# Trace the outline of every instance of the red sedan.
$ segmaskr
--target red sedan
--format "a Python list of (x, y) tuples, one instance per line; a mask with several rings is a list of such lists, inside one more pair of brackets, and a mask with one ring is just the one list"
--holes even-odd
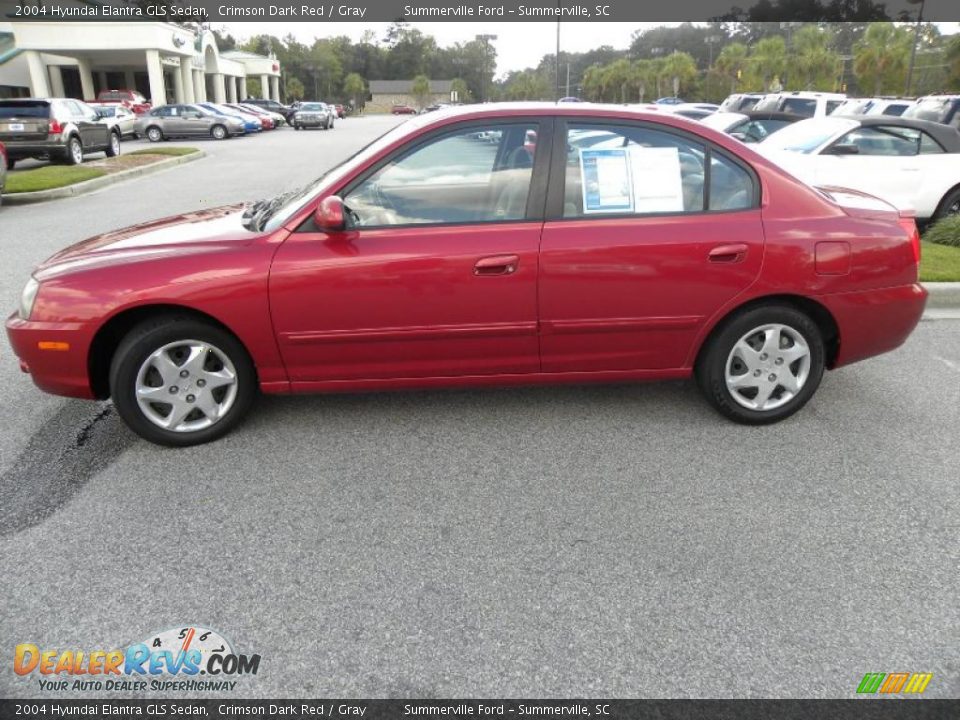
[(141, 436), (161, 444), (186, 445), (212, 440), (237, 425), (257, 394), (598, 381), (628, 381), (695, 377), (708, 401), (729, 419), (752, 424), (775, 422), (801, 409), (818, 387), (823, 372), (894, 349), (905, 341), (921, 317), (927, 295), (918, 280), (919, 242), (913, 218), (870, 196), (834, 188), (809, 188), (738, 141), (674, 115), (581, 104), (499, 104), (430, 113), (397, 127), (307, 187), (256, 203), (206, 210), (106, 233), (63, 250), (35, 270), (6, 329), (22, 367), (47, 392), (86, 398), (112, 398), (120, 415)]

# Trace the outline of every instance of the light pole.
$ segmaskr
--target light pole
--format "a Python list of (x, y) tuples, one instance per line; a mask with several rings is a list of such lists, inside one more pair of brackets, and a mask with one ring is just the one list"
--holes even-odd
[(919, 4), (919, 8), (911, 52), (904, 96), (909, 97), (911, 93), (912, 85), (912, 81), (919, 38), (922, 22), (923, 12), (925, 0), (907, 0), (908, 4), (916, 5)]
[(481, 91), (482, 97), (480, 98), (481, 102), (488, 100), (486, 74), (488, 71), (488, 64), (490, 60), (490, 42), (498, 39), (497, 34), (479, 34), (475, 36), (475, 40), (484, 43), (484, 59), (483, 76), (481, 82)]

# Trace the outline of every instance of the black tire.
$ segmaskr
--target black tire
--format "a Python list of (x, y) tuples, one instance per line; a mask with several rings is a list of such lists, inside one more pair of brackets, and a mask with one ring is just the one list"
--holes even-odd
[(121, 150), (120, 149), (121, 140), (120, 133), (116, 132), (111, 132), (107, 147), (105, 150), (106, 157), (115, 157), (119, 155)]
[(77, 136), (71, 136), (68, 140), (64, 153), (64, 162), (68, 165), (77, 165), (82, 163), (82, 153), (83, 153), (81, 141)]
[[(257, 386), (255, 367), (242, 343), (229, 332), (215, 325), (186, 316), (170, 315), (147, 321), (135, 327), (124, 337), (112, 358), (109, 377), (112, 399), (119, 415), (132, 430), (145, 439), (158, 444), (179, 447), (205, 443), (223, 436), (237, 426), (249, 412), (255, 398)], [(141, 368), (151, 354), (169, 344), (194, 339), (213, 346), (227, 357), (236, 371), (236, 395), (223, 416), (207, 427), (195, 430), (176, 431), (163, 428), (148, 418), (137, 401), (137, 379)], [(180, 390), (185, 393), (193, 389), (198, 395), (204, 390), (191, 388), (190, 384)], [(187, 378), (181, 382), (196, 382)]]
[(299, 131), (301, 128), (299, 124), (296, 124), (293, 126), (296, 131)]
[[(824, 344), (819, 328), (806, 314), (792, 307), (784, 305), (762, 305), (740, 312), (725, 322), (712, 336), (701, 352), (695, 370), (696, 380), (707, 401), (723, 415), (741, 424), (758, 425), (779, 422), (801, 409), (817, 390), (823, 375), (825, 364)], [(797, 393), (777, 407), (766, 409), (754, 409), (746, 407), (736, 398), (726, 382), (727, 363), (743, 365), (742, 369), (747, 370), (743, 362), (730, 358), (734, 347), (742, 338), (767, 325), (781, 325), (800, 336), (807, 346), (809, 362), (804, 382)], [(782, 364), (775, 365), (777, 358), (760, 355), (757, 360), (764, 360), (763, 369), (753, 370), (768, 378), (777, 378), (777, 373), (789, 372), (794, 378), (800, 367), (798, 361), (788, 362), (785, 371)], [(774, 392), (769, 396), (776, 403), (790, 392), (773, 380), (769, 380)], [(745, 403), (753, 400), (741, 390), (739, 396)], [(782, 343), (792, 342), (788, 336)], [(780, 346), (786, 352), (792, 348)]]
[(160, 127), (156, 126), (151, 126), (146, 129), (146, 136), (149, 141), (154, 143), (159, 142), (165, 139), (162, 131)]
[(222, 140), (228, 137), (228, 133), (224, 125), (217, 125), (213, 126), (210, 131), (211, 136), (216, 140)]
[(960, 187), (957, 187), (946, 194), (939, 205), (932, 219), (935, 221), (954, 215), (960, 214)]
[(8, 171), (13, 170), (17, 161), (15, 159), (9, 158), (8, 158), (6, 162), (6, 167)]

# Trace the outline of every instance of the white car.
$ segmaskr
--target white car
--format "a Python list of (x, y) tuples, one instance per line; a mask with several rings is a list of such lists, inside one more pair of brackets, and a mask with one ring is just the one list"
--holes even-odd
[(795, 91), (770, 94), (766, 96), (755, 105), (753, 109), (757, 111), (775, 111), (786, 112), (808, 117), (824, 117), (828, 115), (847, 99), (845, 94), (808, 91)]
[(849, 98), (828, 114), (834, 116), (873, 115), (901, 116), (908, 107), (913, 104), (912, 100), (889, 98)]
[(100, 117), (102, 122), (108, 126), (117, 128), (123, 138), (135, 136), (134, 125), (137, 118), (136, 114), (119, 103), (113, 104), (92, 105)]
[(800, 121), (773, 134), (753, 148), (810, 185), (846, 187), (875, 195), (901, 208), (912, 208), (920, 220), (937, 219), (960, 212), (960, 132), (943, 124), (886, 116), (816, 118)]

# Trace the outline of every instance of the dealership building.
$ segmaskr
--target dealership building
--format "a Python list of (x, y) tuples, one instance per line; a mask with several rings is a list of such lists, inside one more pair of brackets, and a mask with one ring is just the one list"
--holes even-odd
[(150, 99), (154, 105), (208, 101), (235, 102), (249, 97), (247, 83), (250, 78), (258, 79), (261, 97), (280, 101), (281, 66), (276, 58), (238, 51), (220, 51), (212, 32), (192, 29), (165, 22), (0, 22), (0, 97), (72, 97), (92, 101), (102, 89), (135, 89)]

